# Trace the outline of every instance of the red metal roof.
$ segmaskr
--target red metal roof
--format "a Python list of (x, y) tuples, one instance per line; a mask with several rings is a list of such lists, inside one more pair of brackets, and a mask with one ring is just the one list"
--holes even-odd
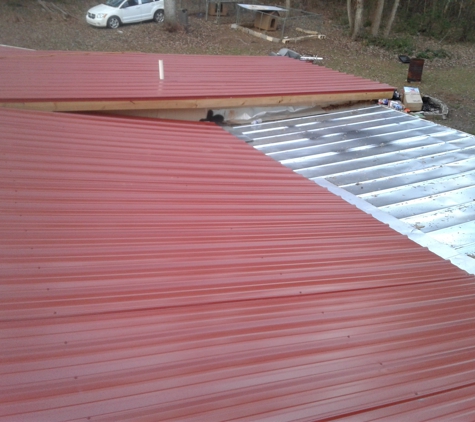
[[(6, 54), (0, 49), (0, 101), (6, 102), (37, 101), (59, 101), (64, 100), (81, 101), (223, 98), (236, 97), (327, 94), (385, 92), (395, 90), (391, 86), (285, 57), (258, 56), (221, 56), (165, 55), (134, 53), (104, 53), (41, 51), (26, 55)], [(159, 80), (158, 60), (164, 60), (164, 81)]]
[(474, 364), (475, 279), (320, 187), (298, 175), (212, 124), (125, 119), (6, 110), (0, 110), (1, 209), (0, 218), (0, 421), (130, 420), (153, 421), (282, 420), (473, 420), (475, 411)]

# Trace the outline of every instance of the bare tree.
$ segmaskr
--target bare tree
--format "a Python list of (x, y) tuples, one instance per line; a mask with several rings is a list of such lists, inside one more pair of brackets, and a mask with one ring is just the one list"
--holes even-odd
[(365, 0), (357, 0), (356, 3), (356, 7), (353, 32), (351, 39), (354, 40), (356, 39), (362, 26), (363, 21), (364, 1)]
[(446, 14), (448, 10), (449, 6), (451, 2), (451, 0), (447, 0), (446, 4), (444, 8), (444, 14)]
[(372, 19), (371, 33), (373, 37), (379, 36), (378, 35), (381, 23), (383, 11), (384, 10), (385, 0), (378, 0), (377, 3)]
[(290, 15), (291, 1), (292, 0), (286, 0), (285, 3), (285, 7), (287, 11), (285, 13), (286, 16), (289, 16)]
[(173, 23), (177, 23), (176, 2), (176, 0), (164, 0), (164, 8), (165, 22)]
[(462, 15), (462, 11), (464, 6), (464, 1), (462, 0), (460, 2), (460, 6), (458, 16), (459, 20), (461, 16)]
[(398, 7), (399, 7), (400, 0), (394, 0), (394, 1), (390, 16), (385, 29), (384, 34), (385, 37), (388, 37), (390, 32), (392, 28), (393, 22), (394, 22)]
[(347, 9), (349, 25), (350, 34), (354, 33), (353, 32), (354, 26), (354, 21), (353, 4), (352, 0), (347, 0)]

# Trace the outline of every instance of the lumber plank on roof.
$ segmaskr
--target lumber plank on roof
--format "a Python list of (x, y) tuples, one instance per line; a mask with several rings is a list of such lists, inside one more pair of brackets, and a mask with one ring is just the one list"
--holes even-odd
[(58, 101), (54, 102), (46, 101), (24, 102), (1, 102), (0, 107), (46, 111), (83, 111), (116, 110), (161, 109), (181, 109), (246, 107), (250, 106), (301, 105), (307, 104), (320, 105), (358, 101), (372, 100), (380, 98), (387, 98), (393, 95), (393, 91), (379, 91), (377, 92), (335, 93), (331, 94), (272, 96), (236, 98), (222, 98), (157, 100), (125, 101), (121, 100), (111, 101), (90, 100), (86, 101)]

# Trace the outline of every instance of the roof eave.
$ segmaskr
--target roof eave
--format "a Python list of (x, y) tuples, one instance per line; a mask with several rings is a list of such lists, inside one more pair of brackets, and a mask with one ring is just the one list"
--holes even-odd
[(44, 101), (38, 100), (6, 101), (0, 102), (0, 107), (46, 111), (90, 111), (123, 110), (164, 109), (224, 108), (235, 107), (290, 105), (306, 104), (323, 105), (353, 101), (364, 101), (392, 97), (394, 90), (356, 92), (328, 93), (298, 95), (283, 95), (240, 97), (178, 98), (146, 99), (108, 99), (54, 100)]

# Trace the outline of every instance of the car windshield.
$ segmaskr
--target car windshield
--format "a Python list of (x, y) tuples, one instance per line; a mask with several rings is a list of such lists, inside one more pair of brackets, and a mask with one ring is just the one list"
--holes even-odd
[(119, 7), (123, 0), (107, 0), (105, 4), (112, 7)]

